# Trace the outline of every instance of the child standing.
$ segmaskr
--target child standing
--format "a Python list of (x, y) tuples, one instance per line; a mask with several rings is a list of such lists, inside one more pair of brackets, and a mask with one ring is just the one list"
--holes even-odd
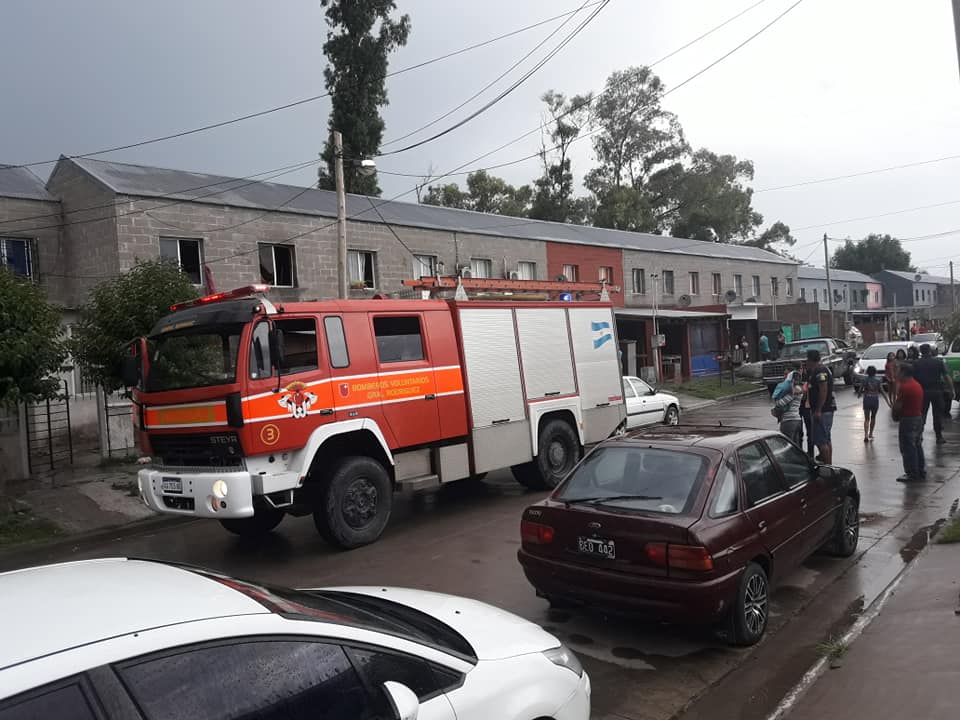
[(867, 375), (862, 384), (864, 423), (864, 443), (873, 440), (876, 420), (881, 395), (890, 404), (883, 387), (883, 381), (877, 374), (876, 367), (870, 366), (867, 369)]

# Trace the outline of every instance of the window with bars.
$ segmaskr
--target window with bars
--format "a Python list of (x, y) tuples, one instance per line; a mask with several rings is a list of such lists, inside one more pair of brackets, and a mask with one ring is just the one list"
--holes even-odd
[(734, 290), (738, 297), (741, 298), (743, 297), (743, 277), (739, 274), (734, 274)]
[(188, 276), (194, 285), (203, 285), (202, 268), (203, 262), (202, 239), (184, 238), (160, 237), (160, 257), (176, 261), (182, 272)]
[(675, 295), (674, 271), (665, 270), (662, 274), (663, 280), (663, 295)]
[(261, 281), (275, 287), (292, 287), (296, 286), (295, 261), (295, 251), (293, 246), (283, 245), (259, 244), (259, 257)]
[(690, 295), (700, 295), (700, 283), (699, 272), (693, 272), (693, 271), (689, 273), (689, 277)]
[(771, 277), (771, 291), (773, 297), (779, 297), (779, 279), (776, 277)]
[(752, 295), (759, 301), (761, 297), (761, 281), (760, 276), (754, 275), (752, 278)]
[(633, 290), (633, 294), (646, 294), (646, 279), (645, 270), (641, 268), (635, 268), (632, 270)]
[(0, 237), (0, 267), (4, 267), (17, 277), (32, 279), (32, 257), (30, 240), (24, 238)]
[(416, 254), (413, 261), (414, 278), (431, 277), (435, 277), (437, 268), (437, 257), (432, 255)]
[(348, 268), (349, 280), (351, 287), (364, 288), (376, 288), (376, 274), (375, 270), (376, 260), (376, 253), (370, 251), (352, 250), (348, 250)]
[(598, 268), (598, 280), (609, 284), (613, 284), (613, 268), (608, 266), (602, 266)]
[(794, 283), (793, 278), (786, 278), (786, 297), (792, 297), (794, 293)]

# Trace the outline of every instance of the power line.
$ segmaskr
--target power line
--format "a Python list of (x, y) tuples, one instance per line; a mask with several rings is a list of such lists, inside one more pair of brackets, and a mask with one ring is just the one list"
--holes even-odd
[[(311, 103), (330, 96), (329, 91), (319, 94), (299, 99), (280, 105), (213, 123), (165, 135), (85, 153), (68, 156), (76, 158), (90, 157), (143, 146), (187, 136), (215, 129)], [(586, 8), (601, 4), (604, 0), (595, 0), (576, 9), (550, 17), (500, 35), (386, 74), (386, 78), (394, 77), (486, 46), (566, 17), (572, 16)], [(23, 168), (55, 163), (59, 159), (52, 159), (8, 166), (12, 168)]]
[(442, 137), (465, 125), (494, 106), (518, 88), (555, 56), (571, 41), (609, 4), (610, 0), (605, 1), (596, 9), (541, 60), (517, 80), (487, 103), (457, 122), (441, 131), (429, 137), (401, 148), (384, 153), (378, 153), (375, 157), (381, 157), (398, 154), (424, 145)]
[(881, 218), (923, 210), (932, 209), (956, 204), (960, 203), (960, 199), (914, 207), (872, 215), (850, 218), (805, 226), (792, 230), (795, 232), (826, 227), (853, 222)]
[(809, 180), (783, 185), (770, 187), (754, 190), (754, 194), (790, 189), (848, 179), (866, 176), (937, 163), (953, 160), (960, 159), (960, 155), (951, 155), (932, 159), (879, 168), (853, 173), (822, 178)]

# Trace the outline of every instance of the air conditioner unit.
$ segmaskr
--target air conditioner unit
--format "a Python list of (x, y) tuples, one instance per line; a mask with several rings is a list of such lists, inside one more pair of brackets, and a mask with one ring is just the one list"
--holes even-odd
[(510, 271), (508, 275), (508, 279), (513, 280), (522, 280), (521, 275), (519, 271)]
[(563, 274), (559, 274), (555, 278), (557, 282), (568, 282), (568, 278)]
[(463, 267), (460, 269), (459, 276), (462, 278), (472, 278), (472, 272), (469, 267)]

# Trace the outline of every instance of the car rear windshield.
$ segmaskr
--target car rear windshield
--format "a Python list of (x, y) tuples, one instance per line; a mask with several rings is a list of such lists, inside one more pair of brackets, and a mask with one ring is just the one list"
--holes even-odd
[(812, 342), (790, 343), (785, 346), (781, 357), (784, 359), (805, 359), (809, 350), (816, 350), (821, 353), (821, 357), (829, 354), (829, 345), (825, 342), (820, 341), (818, 342)]
[(868, 347), (863, 353), (861, 358), (869, 360), (886, 358), (888, 354), (892, 352), (895, 353), (899, 349), (907, 349), (905, 344), (901, 346), (894, 345), (878, 346), (876, 345)]
[(623, 443), (598, 448), (568, 477), (554, 497), (559, 501), (613, 506), (648, 512), (677, 515), (690, 513), (708, 468), (708, 459), (701, 455), (679, 450), (628, 446)]
[(311, 620), (356, 626), (412, 640), (421, 644), (435, 647), (473, 662), (477, 659), (474, 649), (459, 633), (430, 615), (383, 598), (333, 590), (293, 590), (239, 580), (214, 573), (197, 571), (201, 574), (242, 593), (264, 606), (268, 610), (297, 620)]

